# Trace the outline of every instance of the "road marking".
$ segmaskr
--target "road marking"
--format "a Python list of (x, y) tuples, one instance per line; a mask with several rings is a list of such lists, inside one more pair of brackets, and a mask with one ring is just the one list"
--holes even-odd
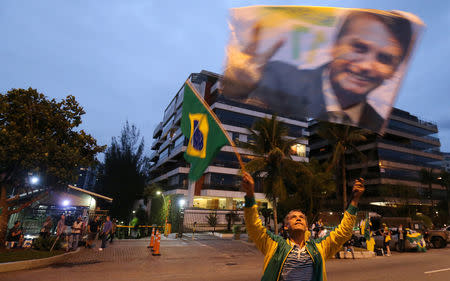
[(442, 269), (431, 271), (423, 272), (426, 274), (434, 273), (446, 271), (450, 271), (450, 268), (445, 268), (447, 269)]

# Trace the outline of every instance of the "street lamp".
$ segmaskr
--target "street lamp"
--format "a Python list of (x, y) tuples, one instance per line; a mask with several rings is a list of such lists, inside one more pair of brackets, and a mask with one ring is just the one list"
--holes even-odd
[(39, 178), (36, 176), (32, 176), (30, 179), (30, 183), (34, 185), (38, 183), (39, 182)]
[(158, 196), (162, 194), (161, 191), (156, 191), (156, 195), (158, 195)]
[(137, 211), (133, 210), (132, 213), (135, 214), (136, 212)]
[(183, 208), (186, 202), (184, 199), (180, 199), (179, 202), (180, 207)]
[(70, 203), (70, 201), (66, 199), (67, 200), (63, 200), (62, 203), (63, 206), (68, 206)]

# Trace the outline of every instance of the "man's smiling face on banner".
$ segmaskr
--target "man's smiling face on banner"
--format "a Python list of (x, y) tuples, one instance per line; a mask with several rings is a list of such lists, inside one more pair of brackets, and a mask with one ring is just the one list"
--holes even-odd
[(385, 24), (375, 17), (370, 15), (354, 17), (348, 25), (344, 34), (342, 34), (335, 44), (332, 52), (333, 60), (330, 65), (330, 76), (331, 82), (335, 91), (342, 91), (352, 94), (365, 95), (382, 84), (384, 80), (389, 79), (394, 73), (402, 58), (403, 52), (400, 43), (391, 32)]

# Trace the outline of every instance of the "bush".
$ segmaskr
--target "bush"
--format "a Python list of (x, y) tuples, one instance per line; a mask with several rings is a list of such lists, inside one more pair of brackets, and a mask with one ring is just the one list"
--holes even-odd
[[(33, 248), (40, 250), (49, 251), (53, 245), (57, 237), (58, 236), (52, 236), (48, 238), (46, 238), (40, 237), (34, 240), (33, 244)], [(54, 250), (59, 250), (61, 247), (61, 241), (59, 238), (53, 249)]]
[(234, 225), (233, 228), (233, 233), (236, 234), (240, 234), (241, 232), (241, 225)]

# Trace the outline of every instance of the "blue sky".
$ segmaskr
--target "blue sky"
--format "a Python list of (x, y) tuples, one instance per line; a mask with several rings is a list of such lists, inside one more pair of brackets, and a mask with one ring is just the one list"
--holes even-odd
[(393, 0), (363, 1), (171, 1), (130, 0), (114, 1), (80, 1), (42, 0), (38, 1), (2, 0), (0, 4), (0, 92), (4, 93), (11, 88), (35, 88), (49, 97), (59, 99), (69, 95), (74, 95), (87, 112), (83, 119), (83, 129), (94, 136), (100, 144), (109, 144), (112, 136), (117, 136), (126, 120), (137, 125), (145, 139), (148, 150), (152, 140), (152, 133), (157, 123), (161, 121), (164, 109), (190, 73), (205, 70), (221, 73), (223, 68), (224, 50), (229, 34), (227, 22), (229, 8), (253, 5), (297, 5), (328, 6), (355, 8), (371, 8), (387, 10), (401, 10), (417, 14), (427, 26), (417, 46), (395, 105), (416, 115), (425, 120), (437, 122), (443, 151), (450, 151), (450, 89), (448, 64), (450, 60), (450, 38), (447, 33), (450, 23), (450, 1), (397, 1)]

